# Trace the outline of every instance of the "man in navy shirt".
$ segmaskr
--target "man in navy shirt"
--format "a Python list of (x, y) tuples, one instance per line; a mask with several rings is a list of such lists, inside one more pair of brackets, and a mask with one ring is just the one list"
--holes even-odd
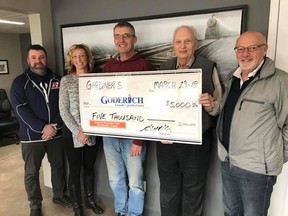
[(62, 143), (61, 137), (63, 124), (59, 112), (58, 102), (59, 92), (60, 76), (55, 75), (47, 66), (46, 50), (41, 45), (31, 45), (28, 50), (27, 60), (29, 67), (25, 72), (14, 79), (11, 88), (11, 102), (16, 116), (20, 124), (20, 139), (22, 146), (22, 154), (25, 164), (25, 186), (31, 210), (30, 216), (42, 216), (42, 197), (39, 179), (39, 172), (44, 155), (47, 153), (48, 160), (51, 166), (51, 178), (53, 189), (53, 202), (68, 207), (72, 207), (71, 202), (67, 196), (63, 195), (64, 187), (65, 183), (64, 178), (64, 171)]

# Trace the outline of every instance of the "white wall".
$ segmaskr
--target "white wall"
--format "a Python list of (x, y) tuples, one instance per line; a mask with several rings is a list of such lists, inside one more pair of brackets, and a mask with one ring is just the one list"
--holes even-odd
[[(268, 56), (275, 59), (276, 67), (285, 71), (288, 72), (287, 49), (288, 51), (288, 30), (287, 26), (288, 14), (288, 0), (271, 0), (270, 24), (269, 27), (268, 43), (270, 51), (269, 50)], [(271, 205), (269, 211), (269, 216), (287, 216), (288, 214), (288, 164), (286, 163), (283, 168), (282, 173), (278, 177), (276, 185), (274, 186), (274, 190), (271, 199)], [(288, 92), (288, 86), (287, 89)]]
[(279, 9), (279, 18), (278, 27), (276, 53), (276, 59), (275, 57), (276, 65), (277, 67), (288, 72), (287, 49), (288, 51), (288, 30), (287, 26), (288, 14), (288, 0), (280, 0)]

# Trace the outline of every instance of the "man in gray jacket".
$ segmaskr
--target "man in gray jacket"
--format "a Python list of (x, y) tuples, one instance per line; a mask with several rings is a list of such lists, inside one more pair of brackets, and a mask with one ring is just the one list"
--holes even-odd
[(230, 76), (225, 84), (225, 93), (223, 97), (224, 107), (220, 114), (217, 127), (218, 143), (218, 150), (219, 156), (222, 162), (221, 165), (223, 189), (223, 203), (225, 216), (239, 215), (252, 216), (266, 216), (270, 203), (270, 199), (277, 176), (281, 172), (283, 164), (287, 161), (288, 157), (288, 77), (287, 73), (275, 68), (275, 64), (270, 58), (266, 57), (268, 47), (265, 38), (260, 32), (244, 32), (237, 40), (234, 48), (239, 66), (235, 72)]

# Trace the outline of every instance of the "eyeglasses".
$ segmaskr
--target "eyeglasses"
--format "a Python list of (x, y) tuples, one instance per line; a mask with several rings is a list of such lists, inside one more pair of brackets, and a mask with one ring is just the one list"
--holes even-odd
[(254, 45), (247, 47), (239, 46), (234, 48), (234, 51), (237, 53), (244, 53), (247, 48), (247, 52), (254, 52), (256, 51), (261, 47), (267, 44), (261, 44), (259, 45)]
[(126, 33), (122, 35), (118, 34), (116, 34), (114, 35), (114, 39), (127, 39), (133, 37), (135, 37), (135, 35)]
[(184, 45), (188, 46), (186, 45), (190, 45), (194, 42), (191, 40), (186, 40), (182, 41), (180, 40), (176, 40), (175, 42), (174, 40), (174, 44), (179, 46), (180, 45), (184, 44)]

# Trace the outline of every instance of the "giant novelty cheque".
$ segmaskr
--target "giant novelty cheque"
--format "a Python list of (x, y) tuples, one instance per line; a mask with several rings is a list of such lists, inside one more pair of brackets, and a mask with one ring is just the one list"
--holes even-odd
[(148, 140), (169, 141), (177, 143), (198, 144), (202, 144), (202, 108), (197, 101), (202, 91), (202, 69), (185, 69), (183, 70), (149, 71), (135, 72), (103, 73), (84, 74), (79, 77), (79, 92), (81, 123), (84, 132), (89, 134), (116, 137)]

